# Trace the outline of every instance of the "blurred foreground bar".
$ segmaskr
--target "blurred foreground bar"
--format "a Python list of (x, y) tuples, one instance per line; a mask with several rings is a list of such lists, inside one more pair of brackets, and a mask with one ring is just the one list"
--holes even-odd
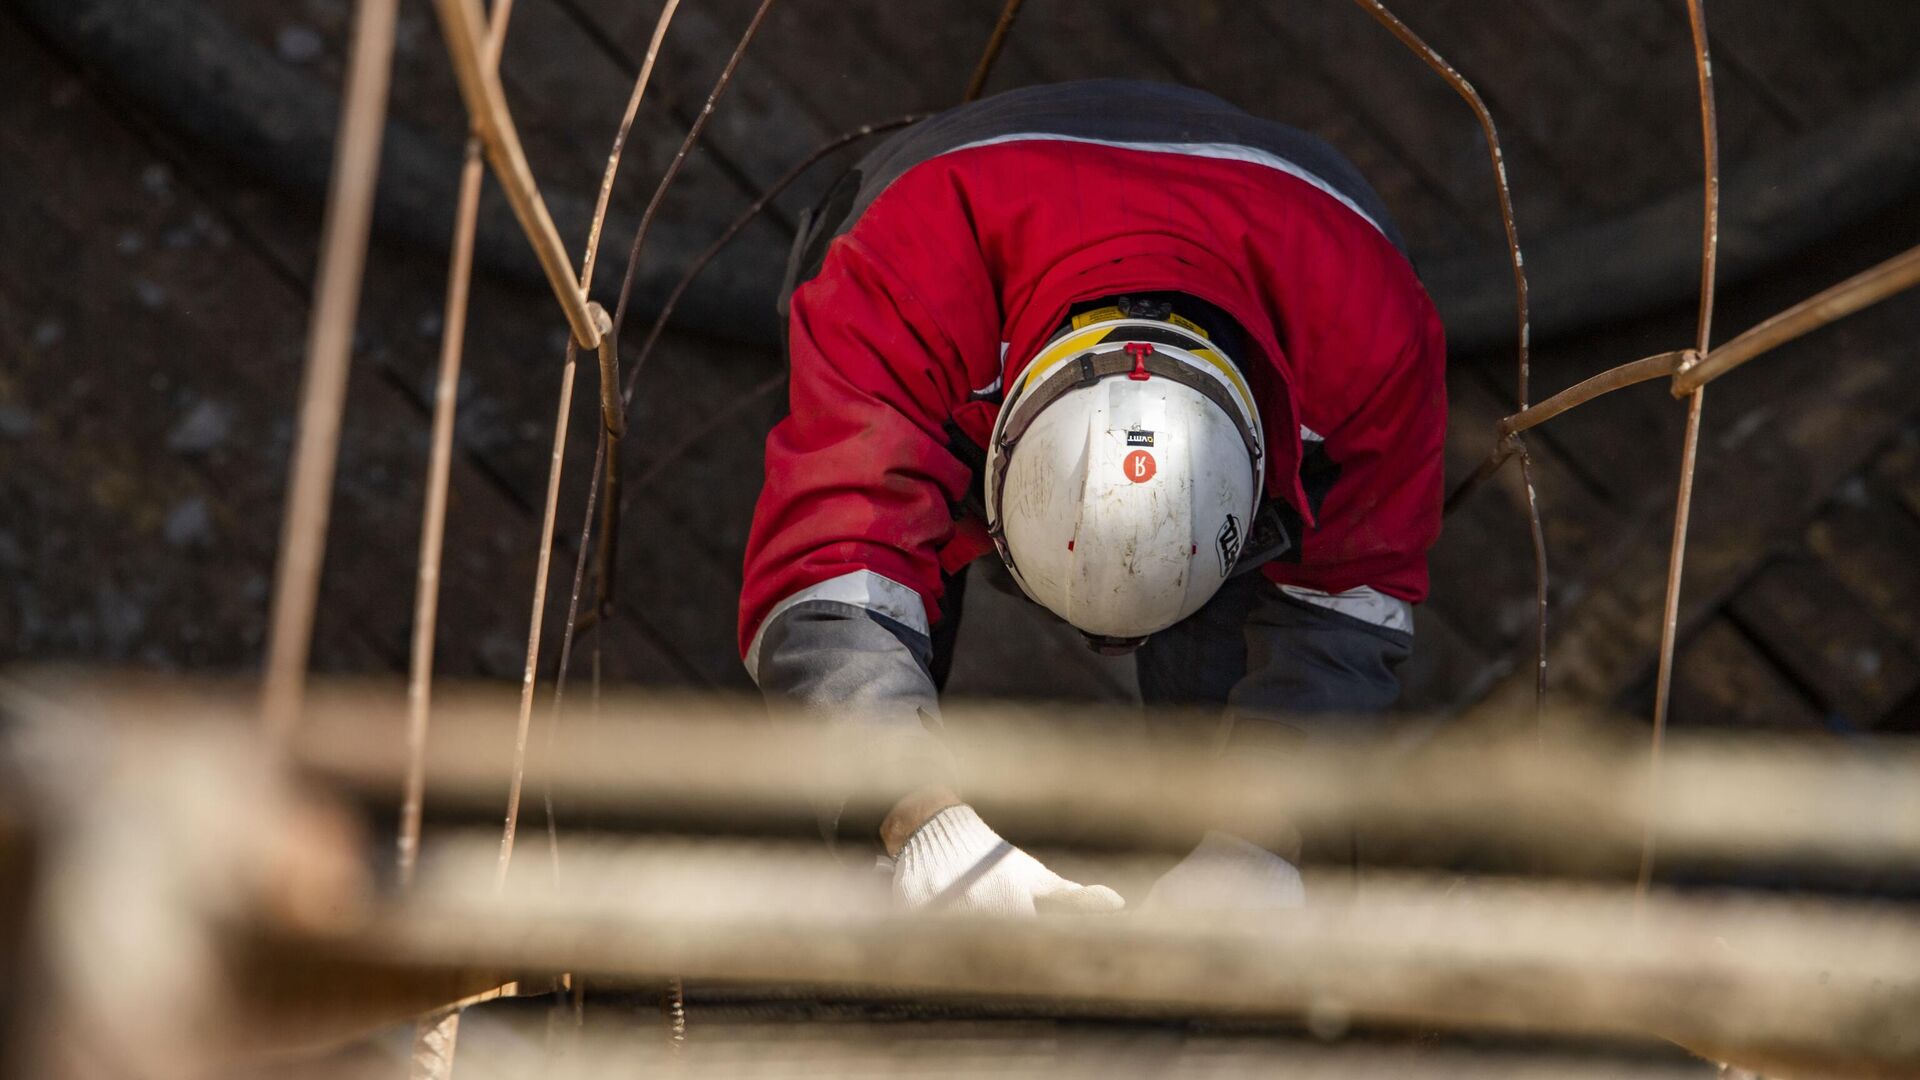
[[(946, 741), (958, 759), (963, 794), (1000, 828), (1026, 838), (1129, 847), (1185, 845), (1198, 831), (1228, 822), (1288, 822), (1304, 830), (1445, 850), (1488, 844), (1511, 845), (1535, 862), (1577, 870), (1633, 865), (1652, 811), (1662, 861), (1768, 861), (1877, 867), (1920, 866), (1920, 750), (1896, 741), (1827, 743), (1675, 732), (1669, 737), (1659, 791), (1651, 798), (1644, 726), (1598, 723), (1569, 714), (1539, 735), (1529, 728), (1499, 733), (1429, 727), (1371, 742), (1299, 742), (1281, 751), (1222, 760), (1205, 734), (1175, 739), (1142, 737), (1137, 712), (1050, 707), (957, 708), (947, 712)], [(862, 769), (862, 749), (799, 717), (770, 717), (758, 700), (664, 695), (613, 695), (592, 715), (580, 707), (559, 723), (549, 756), (537, 731), (527, 783), (571, 811), (706, 828), (809, 825), (808, 799), (845, 791), (852, 809), (880, 810), (898, 793)], [(328, 781), (384, 802), (394, 799), (401, 783), (404, 699), (398, 687), (333, 687), (313, 697), (295, 750), (302, 765)], [(466, 689), (438, 693), (427, 767), (430, 806), (496, 812), (512, 760), (514, 700), (508, 691)], [(204, 699), (168, 703), (186, 715), (211, 715)], [(1159, 727), (1216, 724), (1213, 717), (1168, 717)], [(244, 724), (252, 704), (243, 698), (227, 702)], [(116, 711), (134, 702), (109, 694), (105, 707)]]
[[(932, 1024), (891, 1023), (852, 1033), (845, 1024), (826, 1025), (831, 1034), (809, 1036), (800, 1025), (728, 1025), (719, 1039), (710, 1025), (700, 1024), (710, 1037), (676, 1049), (632, 1027), (589, 1026), (563, 1056), (545, 1053), (545, 1017), (489, 1029), (469, 1018), (464, 1033), (459, 1080), (600, 1080), (661, 1074), (698, 1080), (750, 1077), (765, 1080), (835, 1077), (870, 1078), (992, 1077), (996, 1080), (1205, 1080), (1282, 1076), (1297, 1080), (1709, 1080), (1715, 1073), (1705, 1062), (1508, 1049), (1478, 1050), (1442, 1047), (1324, 1045), (1309, 1040), (1161, 1031), (1060, 1032), (1044, 1022), (939, 1022)], [(374, 1061), (328, 1074), (327, 1080), (394, 1080), (391, 1061)]]
[[(495, 834), (431, 833), (416, 886), (403, 897), (378, 883), (391, 846), (357, 820), (397, 802), (405, 701), (399, 685), (319, 687), (297, 732), (295, 763), (273, 759), (257, 739), (252, 696), (172, 683), (75, 678), (0, 683), (6, 754), (43, 869), (25, 920), (32, 947), (58, 992), (12, 1003), (52, 1045), (30, 1076), (105, 1075), (98, 1062), (226, 1062), (277, 1048), (318, 1046), (518, 978), (657, 979), (843, 989), (929, 1001), (1012, 1001), (1039, 1014), (1296, 1022), (1335, 1032), (1356, 1025), (1674, 1042), (1713, 1057), (1857, 1076), (1920, 1066), (1920, 912), (1906, 906), (1749, 893), (1657, 893), (1637, 910), (1626, 886), (1368, 873), (1292, 912), (1182, 919), (1151, 913), (1014, 921), (892, 911), (884, 878), (812, 844), (775, 844), (744, 830), (807, 817), (806, 798), (837, 785), (880, 798), (850, 750), (801, 723), (769, 722), (754, 704), (696, 699), (608, 698), (594, 717), (567, 715), (528, 784), (551, 783), (563, 817), (584, 807), (640, 825), (695, 820), (743, 834), (702, 840), (560, 834), (557, 861), (530, 829), (504, 892), (494, 887)], [(1649, 796), (1641, 743), (1563, 727), (1546, 739), (1463, 735), (1335, 746), (1306, 744), (1237, 763), (1127, 735), (1121, 718), (999, 709), (947, 718), (969, 796), (996, 820), (1106, 844), (1074, 871), (1095, 880), (1148, 856), (1111, 850), (1153, 847), (1220, 820), (1294, 820), (1433, 838), (1513, 842), (1570, 864), (1603, 861), (1637, 845)], [(1697, 858), (1913, 863), (1920, 848), (1913, 751), (1893, 746), (1841, 753), (1792, 744), (1674, 739), (1656, 802), (1663, 852)], [(515, 718), (512, 692), (441, 694), (429, 767), (429, 813), (496, 812), (505, 789)]]
[(1920, 915), (1894, 907), (1748, 895), (1654, 896), (1637, 913), (1628, 887), (1371, 875), (1339, 899), (1288, 912), (1192, 917), (1151, 912), (1014, 921), (894, 912), (883, 880), (839, 862), (817, 847), (730, 842), (571, 841), (563, 843), (562, 878), (529, 869), (503, 895), (493, 890), (493, 837), (444, 842), (415, 892), (334, 939), (343, 959), (425, 970), (475, 963), (497, 970), (575, 972), (640, 979), (674, 973), (703, 980), (866, 987), (947, 996), (1095, 1004), (1148, 1015), (1285, 1016), (1489, 1030), (1670, 1039), (1691, 1046), (1740, 1047), (1773, 1055), (1850, 1053), (1920, 1063)]

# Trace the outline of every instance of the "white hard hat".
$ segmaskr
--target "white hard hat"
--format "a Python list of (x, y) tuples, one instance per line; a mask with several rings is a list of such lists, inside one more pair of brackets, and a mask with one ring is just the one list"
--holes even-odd
[(985, 494), (988, 527), (1003, 560), (1026, 595), (1088, 635), (1096, 647), (1128, 648), (1200, 609), (1230, 575), (1251, 527), (1260, 494), (1264, 445), (1257, 407), (1241, 372), (1201, 333), (1177, 322), (1121, 317), (1109, 310), (1053, 339), (1029, 364), (998, 415), (988, 449)]

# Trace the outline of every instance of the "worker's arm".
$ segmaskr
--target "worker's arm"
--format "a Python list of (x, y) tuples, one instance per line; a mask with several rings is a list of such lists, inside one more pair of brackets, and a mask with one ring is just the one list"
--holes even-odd
[[(954, 530), (952, 507), (962, 499), (972, 474), (947, 448), (944, 426), (956, 404), (966, 400), (967, 361), (946, 319), (921, 302), (914, 284), (859, 235), (883, 222), (868, 222), (833, 244), (819, 273), (797, 289), (791, 301), (789, 335), (791, 412), (768, 437), (765, 480), (748, 544), (741, 612), (744, 662), (768, 699), (820, 716), (858, 759), (902, 795), (951, 783), (951, 770), (937, 736), (939, 708), (930, 669), (932, 629), (942, 589), (936, 551)], [(819, 809), (826, 827), (851, 841), (875, 842), (880, 817), (842, 822), (839, 796), (824, 792)], [(997, 327), (984, 325), (971, 331), (991, 364)], [(953, 271), (957, 283), (966, 284), (964, 264)], [(989, 293), (982, 311), (996, 311)]]
[[(826, 719), (854, 757), (908, 801), (888, 825), (897, 841), (953, 802), (951, 769), (938, 738), (939, 710), (931, 669), (931, 635), (944, 589), (938, 552), (954, 537), (956, 515), (975, 477), (950, 447), (951, 432), (994, 408), (977, 390), (1001, 382), (1003, 301), (977, 229), (979, 216), (963, 178), (931, 164), (892, 175), (878, 196), (862, 197), (850, 223), (822, 219), (829, 241), (808, 242), (789, 303), (790, 413), (768, 438), (765, 480), (749, 539), (741, 602), (741, 649), (746, 665), (770, 701), (799, 707)], [(833, 833), (854, 842), (875, 843), (882, 817), (878, 811), (847, 821), (832, 793), (823, 793), (819, 809)]]
[[(847, 757), (873, 770), (882, 789), (900, 793), (889, 809), (866, 818), (845, 814), (845, 792), (819, 792), (815, 806), (829, 835), (852, 847), (880, 842), (895, 859), (892, 890), (902, 905), (1004, 915), (1120, 909), (1122, 899), (1107, 888), (1069, 882), (996, 834), (956, 793), (947, 754), (937, 736), (939, 705), (931, 671), (931, 624), (940, 611), (939, 547), (947, 541), (973, 473), (946, 448), (944, 423), (968, 396), (968, 384), (998, 378), (997, 305), (977, 256), (942, 261), (941, 299), (970, 308), (971, 319), (944, 319), (920, 301), (920, 290), (855, 233), (832, 246), (822, 272), (793, 293), (789, 339), (792, 412), (767, 438), (766, 475), (747, 548), (741, 619), (744, 661), (767, 697), (821, 718)], [(987, 356), (986, 371), (968, 370), (969, 356)]]
[(1037, 909), (1114, 910), (1122, 903), (1111, 890), (1066, 881), (998, 836), (955, 794), (950, 762), (937, 736), (939, 709), (930, 667), (931, 633), (943, 589), (937, 552), (953, 535), (955, 514), (973, 473), (949, 450), (947, 428), (958, 408), (988, 409), (970, 390), (1000, 381), (1000, 303), (973, 233), (971, 211), (940, 175), (908, 173), (826, 250), (819, 272), (794, 290), (789, 313), (790, 414), (768, 437), (766, 478), (749, 540), (741, 609), (742, 657), (767, 698), (816, 714), (883, 789), (899, 792), (888, 812), (850, 821), (842, 792), (821, 792), (816, 804), (828, 833), (854, 845), (881, 842), (895, 859), (894, 893), (902, 904), (1001, 914), (1033, 914)]
[(1382, 373), (1372, 385), (1348, 389), (1357, 405), (1319, 431), (1303, 430), (1301, 478), (1316, 519), (1286, 556), (1262, 568), (1275, 589), (1266, 590), (1245, 622), (1248, 674), (1229, 696), (1235, 717), (1289, 716), (1297, 726), (1316, 726), (1309, 718), (1339, 714), (1343, 731), (1390, 706), (1400, 693), (1395, 670), (1413, 646), (1413, 606), (1428, 592), (1427, 552), (1438, 535), (1441, 516), (1446, 405), (1444, 333), (1430, 301), (1397, 257), (1379, 259), (1368, 319), (1349, 313), (1311, 340), (1334, 355), (1308, 358), (1311, 365), (1321, 369), (1342, 357), (1363, 357), (1362, 369)]

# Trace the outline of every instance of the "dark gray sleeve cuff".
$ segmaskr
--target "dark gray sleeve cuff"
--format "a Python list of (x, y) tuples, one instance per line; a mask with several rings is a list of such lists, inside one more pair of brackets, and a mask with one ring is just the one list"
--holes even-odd
[(1230, 729), (1227, 744), (1229, 751), (1281, 745), (1304, 736), (1370, 734), (1384, 726), (1381, 713), (1398, 699), (1400, 689), (1396, 669), (1412, 652), (1410, 606), (1366, 589), (1332, 595), (1293, 590), (1276, 590), (1263, 597), (1246, 621), (1248, 672), (1229, 694)]
[(897, 799), (923, 787), (955, 784), (953, 761), (938, 737), (938, 695), (929, 669), (931, 643), (920, 599), (903, 585), (864, 571), (867, 580), (810, 590), (780, 605), (760, 627), (749, 653), (749, 669), (769, 702), (794, 708), (824, 724), (838, 755), (868, 772), (872, 797), (849, 802), (849, 792), (821, 792), (814, 802), (827, 836), (852, 844), (874, 844), (881, 818)]

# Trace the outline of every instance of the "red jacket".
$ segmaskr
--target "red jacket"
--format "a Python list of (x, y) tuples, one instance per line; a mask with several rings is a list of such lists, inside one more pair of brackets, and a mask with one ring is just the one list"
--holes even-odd
[[(1077, 301), (1143, 290), (1174, 290), (1203, 299), (1228, 313), (1246, 333), (1246, 368), (1267, 429), (1267, 496), (1284, 501), (1305, 527), (1289, 557), (1262, 568), (1272, 581), (1331, 593), (1363, 586), (1414, 603), (1427, 593), (1426, 551), (1439, 533), (1445, 405), (1443, 327), (1371, 191), (1324, 144), (1260, 120), (1252, 137), (1226, 138), (1169, 121), (1164, 139), (1139, 116), (1101, 117), (1095, 92), (1086, 123), (1055, 93), (1049, 112), (965, 127), (922, 156), (890, 145), (869, 159), (862, 195), (790, 302), (791, 413), (768, 438), (765, 479), (748, 544), (740, 618), (742, 654), (775, 604), (807, 587), (863, 569), (910, 587), (937, 621), (943, 551), (949, 567), (988, 550), (982, 526), (956, 517), (975, 478), (953, 449), (952, 428), (984, 447), (999, 397)], [(1325, 457), (1308, 471), (1333, 480), (1315, 506), (1301, 478), (1303, 428)], [(1261, 132), (1272, 129), (1312, 144), (1303, 153), (1281, 154)], [(1127, 129), (1119, 139), (1080, 133), (1108, 121)], [(1315, 154), (1333, 158), (1314, 172), (1298, 162)]]

